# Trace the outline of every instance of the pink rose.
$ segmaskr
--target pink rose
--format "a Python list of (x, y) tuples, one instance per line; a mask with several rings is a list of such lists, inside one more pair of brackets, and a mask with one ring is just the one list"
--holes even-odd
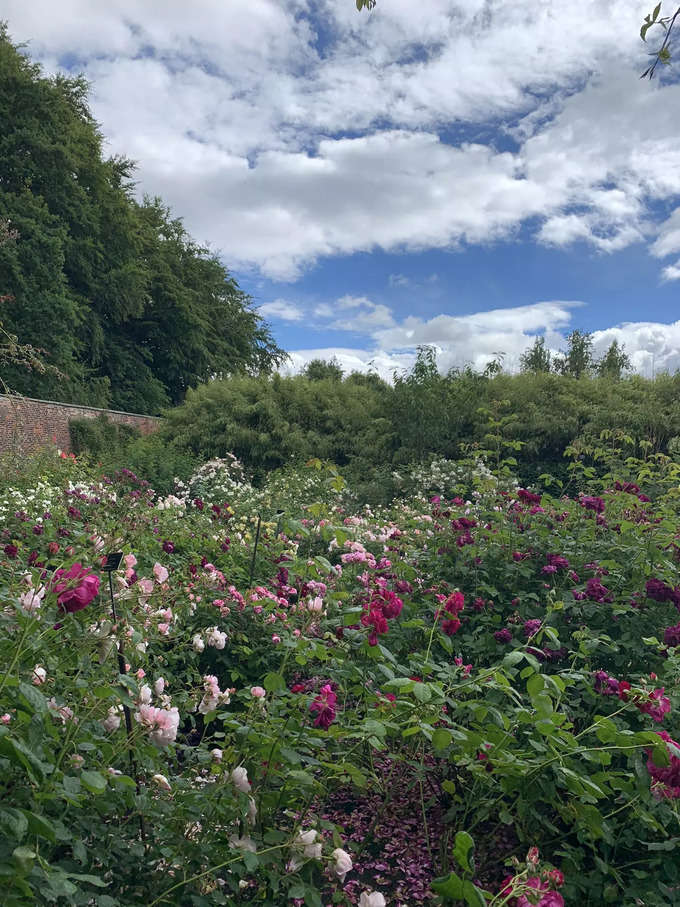
[(159, 563), (155, 563), (153, 568), (153, 572), (156, 579), (159, 584), (164, 583), (168, 578), (169, 574), (167, 569)]
[(52, 589), (56, 593), (59, 607), (64, 612), (71, 613), (81, 610), (88, 606), (99, 593), (100, 578), (79, 563), (75, 563), (68, 571), (61, 569), (55, 570)]

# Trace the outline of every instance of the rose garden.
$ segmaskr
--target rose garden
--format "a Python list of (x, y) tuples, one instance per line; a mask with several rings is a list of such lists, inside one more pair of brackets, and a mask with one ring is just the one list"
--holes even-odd
[[(419, 905), (677, 904), (680, 868), (670, 857), (679, 837), (680, 751), (677, 716), (680, 645), (677, 526), (679, 466), (665, 456), (634, 460), (616, 451), (595, 471), (577, 457), (572, 465), (573, 492), (544, 476), (542, 489), (520, 488), (507, 466), (492, 472), (475, 459), (415, 468), (402, 477), (402, 494), (387, 508), (360, 507), (334, 468), (319, 461), (274, 473), (254, 489), (235, 460), (211, 461), (169, 494), (159, 494), (129, 469), (105, 476), (97, 466), (48, 451), (2, 489), (0, 673), (0, 866), (5, 904), (159, 905), (164, 904)], [(110, 553), (123, 555), (113, 572), (103, 569)]]

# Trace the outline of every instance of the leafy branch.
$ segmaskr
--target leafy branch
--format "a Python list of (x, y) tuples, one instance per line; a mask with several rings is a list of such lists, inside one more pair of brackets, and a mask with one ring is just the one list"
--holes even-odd
[(667, 65), (671, 62), (670, 43), (672, 31), (680, 12), (680, 6), (671, 17), (660, 17), (661, 7), (660, 1), (651, 13), (646, 16), (640, 31), (640, 38), (646, 43), (647, 33), (653, 26), (660, 26), (665, 33), (661, 47), (649, 54), (654, 60), (642, 74), (641, 78), (653, 78), (656, 68), (659, 63)]

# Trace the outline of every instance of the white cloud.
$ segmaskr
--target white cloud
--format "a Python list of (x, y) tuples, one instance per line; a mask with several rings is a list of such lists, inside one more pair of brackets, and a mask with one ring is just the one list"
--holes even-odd
[(662, 281), (666, 282), (680, 279), (680, 258), (676, 263), (665, 267), (662, 271)]
[[(336, 347), (293, 351), (285, 373), (294, 373), (301, 370), (311, 359), (338, 359), (345, 371), (375, 371), (388, 381), (395, 372), (409, 369), (415, 361), (417, 345), (430, 345), (436, 350), (440, 371), (469, 365), (480, 371), (499, 353), (504, 353), (503, 367), (511, 372), (519, 370), (521, 354), (531, 346), (538, 335), (544, 335), (548, 347), (554, 352), (565, 348), (567, 334), (572, 326), (574, 309), (583, 304), (575, 302), (541, 302), (536, 304), (459, 316), (440, 315), (426, 321), (409, 317), (392, 329), (373, 333), (373, 346), (370, 350)], [(656, 322), (627, 322), (592, 333), (593, 347), (596, 359), (602, 356), (614, 340), (624, 347), (634, 371), (650, 378), (663, 371), (674, 372), (680, 368), (680, 320), (669, 324)]]
[(651, 247), (651, 253), (657, 257), (663, 257), (680, 252), (680, 207), (675, 209), (669, 218), (660, 225), (657, 238)]
[(291, 351), (289, 361), (279, 370), (284, 374), (294, 374), (303, 370), (310, 361), (317, 359), (328, 361), (332, 359), (337, 360), (344, 372), (348, 374), (354, 371), (365, 373), (373, 371), (385, 380), (390, 381), (395, 372), (402, 372), (411, 368), (415, 360), (415, 356), (409, 353), (399, 354), (392, 354), (383, 350), (366, 351), (354, 348), (332, 347), (330, 348), (306, 349)]
[(265, 318), (271, 318), (291, 322), (296, 322), (301, 321), (304, 317), (304, 312), (298, 305), (284, 299), (278, 299), (271, 302), (263, 304), (258, 307), (258, 313)]
[(391, 327), (395, 323), (390, 308), (383, 304), (377, 304), (365, 297), (344, 296), (337, 301), (337, 307), (341, 310), (350, 311), (349, 315), (333, 321), (326, 327), (337, 330), (358, 333), (372, 333), (378, 329)]
[(431, 345), (438, 349), (440, 367), (445, 370), (466, 365), (482, 370), (497, 354), (503, 354), (505, 366), (512, 370), (518, 367), (520, 354), (531, 345), (536, 335), (544, 334), (549, 347), (559, 347), (563, 340), (562, 332), (571, 322), (573, 309), (583, 304), (577, 301), (552, 301), (456, 316), (441, 314), (426, 320), (411, 315), (392, 328), (375, 330), (373, 338), (380, 349), (391, 351), (413, 350), (419, 346)]
[(633, 370), (648, 377), (663, 371), (675, 372), (680, 366), (680, 320), (669, 324), (654, 322), (627, 322), (611, 328), (593, 333), (594, 350), (597, 355), (602, 355), (614, 339), (620, 344), (625, 345), (625, 351), (630, 357)]
[[(525, 0), (389, 0), (369, 16), (358, 14), (350, 0), (254, 0), (248, 3), (198, 0), (189, 7), (179, 0), (111, 0), (106, 5), (80, 0), (5, 0), (3, 13), (16, 40), (32, 40), (30, 50), (53, 69), (70, 53), (93, 82), (93, 109), (113, 150), (139, 160), (140, 190), (162, 195), (184, 218), (193, 235), (222, 251), (231, 267), (253, 267), (274, 278), (294, 279), (319, 257), (374, 249), (411, 250), (511, 239), (522, 224), (535, 217), (538, 241), (562, 246), (582, 239), (605, 253), (651, 238), (650, 202), (680, 194), (680, 146), (677, 141), (677, 117), (658, 115), (680, 109), (680, 85), (640, 81), (636, 75), (645, 61), (636, 32), (649, 0), (576, 0), (535, 5)], [(499, 152), (493, 143), (444, 140), (450, 127), (463, 136), (470, 126), (506, 132), (520, 142), (516, 152)], [(678, 252), (674, 225), (654, 239), (652, 251), (660, 257)]]

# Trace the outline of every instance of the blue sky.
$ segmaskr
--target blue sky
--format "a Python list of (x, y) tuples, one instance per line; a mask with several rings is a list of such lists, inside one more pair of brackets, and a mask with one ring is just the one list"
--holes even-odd
[(637, 78), (647, 61), (637, 32), (650, 4), (625, 0), (495, 0), (380, 0), (371, 15), (357, 13), (353, 0), (197, 0), (190, 6), (177, 0), (110, 0), (105, 4), (76, 0), (6, 0), (3, 12), (14, 40), (29, 42), (29, 52), (50, 71), (81, 69), (92, 82), (91, 104), (112, 153), (124, 153), (138, 161), (139, 191), (162, 195), (196, 238), (216, 250), (257, 304), (296, 370), (312, 358), (336, 356), (346, 369), (374, 367), (384, 375), (411, 365), (418, 344), (436, 345), (442, 369), (469, 363), (479, 368), (500, 351), (511, 370), (538, 333), (556, 350), (574, 327), (593, 331), (596, 351), (603, 352), (614, 338), (625, 345), (638, 372), (680, 368), (680, 324), (676, 310), (680, 272), (680, 85), (673, 69), (651, 83)]

